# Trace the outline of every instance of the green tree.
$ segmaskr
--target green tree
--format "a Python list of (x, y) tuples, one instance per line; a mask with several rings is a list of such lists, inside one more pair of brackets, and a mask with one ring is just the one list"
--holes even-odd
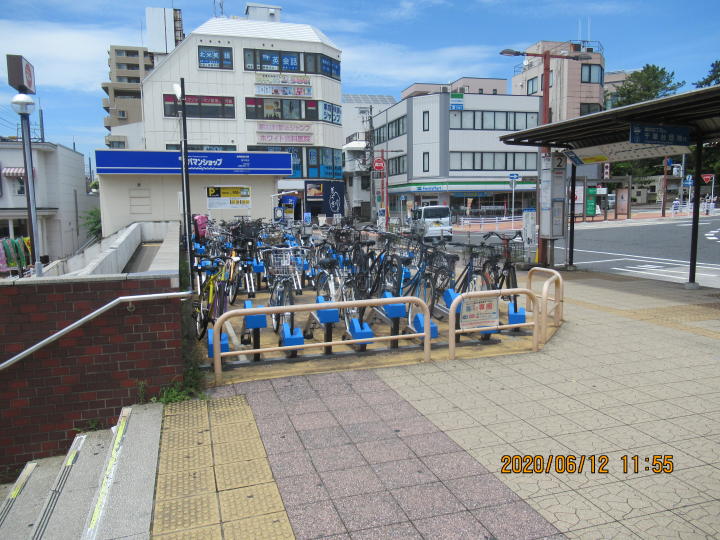
[(720, 84), (720, 60), (715, 60), (711, 65), (708, 75), (704, 78), (697, 82), (693, 83), (696, 88), (700, 88), (712, 86)]
[(89, 235), (99, 240), (102, 235), (101, 214), (99, 208), (94, 208), (83, 215), (83, 224), (87, 229)]
[(673, 94), (681, 87), (685, 84), (685, 81), (675, 81), (675, 74), (671, 71), (669, 72), (664, 68), (651, 64), (646, 64), (643, 68), (630, 74), (622, 85), (618, 87), (614, 94), (615, 98), (615, 106), (617, 107), (667, 96)]

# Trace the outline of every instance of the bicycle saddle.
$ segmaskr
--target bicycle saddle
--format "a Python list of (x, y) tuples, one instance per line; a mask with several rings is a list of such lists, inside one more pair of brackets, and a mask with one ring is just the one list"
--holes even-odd
[(338, 263), (337, 259), (331, 258), (323, 258), (318, 261), (318, 266), (326, 270), (331, 270), (336, 267), (337, 267)]

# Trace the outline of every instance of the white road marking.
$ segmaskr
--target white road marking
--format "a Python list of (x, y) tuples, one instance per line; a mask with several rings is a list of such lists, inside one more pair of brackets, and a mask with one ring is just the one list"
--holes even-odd
[[(633, 260), (643, 262), (657, 261), (658, 262), (667, 262), (678, 263), (687, 265), (690, 263), (684, 260), (668, 259), (663, 258), (626, 254), (607, 252), (589, 250), (575, 249), (574, 251), (578, 252), (591, 253), (621, 257), (629, 260)], [(698, 267), (702, 266), (714, 269), (720, 268), (720, 264), (710, 263), (705, 263), (697, 262)], [(556, 248), (557, 249), (565, 249), (563, 248)]]
[(682, 278), (658, 273), (643, 271), (636, 270), (632, 270), (628, 268), (612, 268), (612, 270), (616, 270), (622, 272), (631, 272), (651, 275), (656, 276), (684, 281), (685, 278)]
[(606, 262), (623, 261), (628, 259), (622, 258), (614, 258), (612, 259), (597, 260), (589, 261), (584, 261), (576, 262), (572, 263), (575, 265), (582, 264), (586, 264), (601, 263)]
[[(671, 270), (658, 266), (644, 267), (646, 266), (629, 266), (625, 268), (629, 270), (636, 268), (640, 268), (649, 270), (650, 269), (656, 269), (662, 272), (675, 273), (683, 274), (687, 274), (689, 272), (686, 270), (681, 271), (679, 270)], [(699, 276), (714, 277), (718, 277), (718, 274), (710, 274), (697, 273), (695, 274)]]

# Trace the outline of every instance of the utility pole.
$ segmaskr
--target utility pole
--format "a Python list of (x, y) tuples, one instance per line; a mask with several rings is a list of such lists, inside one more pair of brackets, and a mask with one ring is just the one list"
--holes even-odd
[[(666, 209), (665, 211), (667, 192), (668, 168), (668, 158), (666, 155), (663, 160), (663, 178), (662, 182), (661, 205), (661, 217), (666, 217)], [(616, 203), (617, 206), (617, 200)]]

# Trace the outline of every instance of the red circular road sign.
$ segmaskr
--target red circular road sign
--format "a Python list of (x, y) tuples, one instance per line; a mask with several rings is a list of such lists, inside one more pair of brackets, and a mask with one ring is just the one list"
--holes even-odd
[(378, 171), (384, 171), (385, 169), (385, 163), (384, 159), (380, 158), (376, 158), (373, 162), (373, 170)]

